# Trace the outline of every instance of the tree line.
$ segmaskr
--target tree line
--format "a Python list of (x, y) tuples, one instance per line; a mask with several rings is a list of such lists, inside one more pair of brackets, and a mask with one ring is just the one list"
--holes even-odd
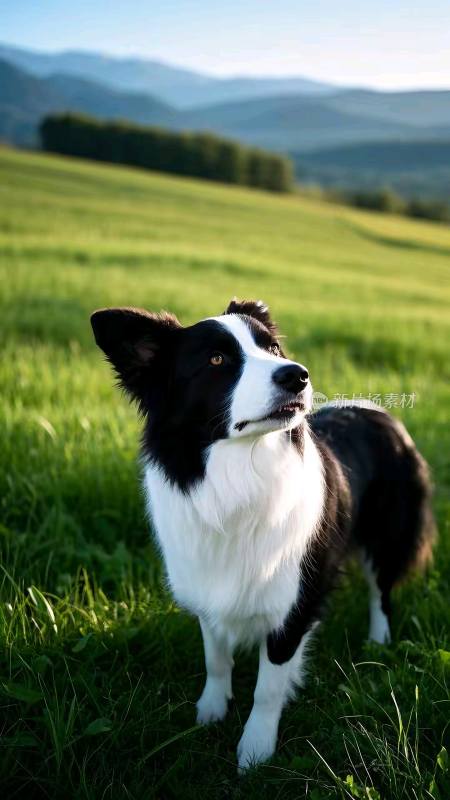
[(293, 163), (285, 157), (258, 149), (253, 149), (206, 132), (175, 132), (160, 128), (140, 126), (123, 122), (104, 122), (92, 117), (71, 113), (48, 115), (39, 126), (43, 150), (104, 161), (124, 164), (181, 175), (185, 175), (228, 183), (250, 186), (280, 192), (291, 191), (293, 184)]
[(400, 196), (393, 188), (388, 185), (380, 188), (368, 189), (357, 189), (353, 190), (349, 188), (324, 186), (317, 183), (299, 183), (297, 190), (300, 195), (337, 204), (354, 206), (358, 208), (393, 214), (398, 214), (419, 219), (431, 220), (450, 224), (450, 204), (442, 199), (419, 196), (406, 198)]
[(450, 206), (444, 200), (420, 197), (405, 199), (401, 198), (391, 187), (387, 186), (377, 190), (367, 191), (363, 190), (336, 192), (338, 202), (343, 202), (361, 208), (399, 214), (416, 218), (445, 222), (450, 222)]

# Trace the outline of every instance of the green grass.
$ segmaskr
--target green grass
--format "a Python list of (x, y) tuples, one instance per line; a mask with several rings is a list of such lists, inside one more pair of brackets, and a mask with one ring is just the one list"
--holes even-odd
[[(5, 798), (224, 798), (329, 798), (354, 797), (415, 800), (450, 796), (445, 746), (449, 750), (450, 494), (450, 230), (446, 227), (262, 193), (42, 155), (0, 150), (0, 431), (1, 568), (0, 573), (0, 782)], [(337, 393), (416, 393), (414, 409), (396, 409), (432, 467), (436, 486), (435, 507), (440, 533), (434, 569), (395, 590), (392, 647), (367, 646), (368, 606), (364, 582), (354, 566), (331, 599), (328, 619), (317, 639), (307, 688), (282, 716), (278, 752), (270, 764), (242, 779), (236, 775), (235, 748), (251, 704), (256, 675), (255, 654), (237, 657), (234, 704), (224, 724), (195, 728), (195, 705), (205, 677), (199, 623), (178, 610), (165, 589), (160, 562), (151, 543), (139, 487), (137, 415), (115, 389), (109, 371), (93, 342), (88, 316), (96, 307), (118, 304), (170, 309), (186, 324), (220, 313), (233, 295), (268, 301), (285, 334), (288, 351), (308, 366), (315, 388), (332, 397)]]

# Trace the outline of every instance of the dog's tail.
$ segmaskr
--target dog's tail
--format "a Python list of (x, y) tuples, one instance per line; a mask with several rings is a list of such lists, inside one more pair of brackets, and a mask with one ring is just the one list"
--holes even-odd
[(432, 484), (430, 478), (428, 465), (417, 452), (423, 464), (422, 463), (422, 470), (423, 494), (421, 508), (421, 527), (417, 550), (410, 566), (411, 569), (418, 568), (422, 569), (433, 564), (433, 549), (438, 537), (437, 527), (431, 505), (431, 501), (433, 490)]
[(411, 548), (405, 563), (403, 573), (401, 577), (405, 577), (412, 572), (433, 565), (433, 548), (437, 540), (437, 529), (431, 503), (432, 503), (433, 487), (429, 466), (415, 445), (405, 427), (399, 420), (391, 417), (391, 422), (398, 435), (402, 439), (410, 461), (412, 487), (417, 499), (416, 530), (411, 540)]

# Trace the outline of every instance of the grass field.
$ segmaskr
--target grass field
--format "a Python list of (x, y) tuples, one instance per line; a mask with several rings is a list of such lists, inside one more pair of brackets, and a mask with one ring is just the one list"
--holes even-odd
[[(1, 333), (0, 570), (0, 782), (3, 798), (167, 798), (361, 798), (389, 800), (450, 797), (447, 753), (450, 748), (450, 640), (450, 230), (446, 227), (269, 194), (59, 158), (0, 150), (0, 329)], [(235, 677), (235, 701), (226, 722), (206, 728), (195, 727), (195, 705), (205, 677), (199, 623), (176, 609), (164, 587), (160, 563), (152, 545), (139, 491), (137, 415), (116, 390), (91, 334), (88, 315), (98, 307), (117, 304), (170, 309), (186, 324), (220, 313), (233, 295), (266, 300), (287, 337), (287, 351), (307, 365), (315, 388), (331, 397), (338, 393), (415, 393), (414, 408), (396, 408), (432, 468), (436, 487), (435, 507), (440, 534), (434, 569), (395, 590), (392, 646), (367, 645), (368, 604), (362, 576), (353, 567), (331, 599), (328, 619), (317, 638), (308, 685), (282, 717), (278, 752), (270, 764), (242, 779), (236, 775), (235, 749), (251, 705), (256, 673), (255, 654), (238, 656)]]

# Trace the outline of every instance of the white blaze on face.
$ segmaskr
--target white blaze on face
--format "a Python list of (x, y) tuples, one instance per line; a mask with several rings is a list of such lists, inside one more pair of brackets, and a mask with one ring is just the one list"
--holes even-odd
[[(277, 406), (287, 402), (287, 397), (273, 381), (273, 374), (280, 367), (295, 363), (289, 360), (280, 358), (257, 346), (247, 325), (237, 314), (232, 314), (212, 318), (232, 333), (240, 345), (244, 356), (244, 363), (242, 373), (230, 399), (230, 423), (229, 434), (230, 438), (262, 434), (269, 431), (294, 428), (298, 425), (304, 413), (298, 410), (289, 420), (262, 420), (266, 415), (274, 411)], [(309, 382), (305, 390), (306, 408), (310, 407), (312, 390)], [(244, 422), (248, 423), (241, 432), (234, 426)]]

